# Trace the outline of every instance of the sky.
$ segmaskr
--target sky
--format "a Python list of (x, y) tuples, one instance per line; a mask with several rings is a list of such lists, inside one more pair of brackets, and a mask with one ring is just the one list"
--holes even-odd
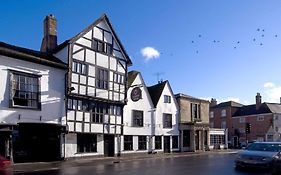
[(280, 103), (281, 92), (281, 0), (169, 0), (60, 0), (50, 0), (46, 1), (34, 0), (10, 0), (1, 2), (0, 11), (0, 41), (10, 44), (36, 50), (40, 49), (43, 33), (43, 21), (46, 15), (53, 14), (57, 18), (58, 44), (76, 35), (105, 13), (109, 18), (117, 34), (133, 63), (129, 70), (139, 70), (148, 86), (154, 85), (160, 80), (168, 80), (174, 93), (182, 93), (200, 98), (209, 99), (214, 98), (221, 102), (231, 100), (245, 104), (254, 104), (256, 93), (260, 93), (264, 102)]

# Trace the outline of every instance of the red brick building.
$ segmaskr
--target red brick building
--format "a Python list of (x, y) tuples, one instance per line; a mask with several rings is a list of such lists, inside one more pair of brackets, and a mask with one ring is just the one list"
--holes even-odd
[[(248, 105), (243, 105), (232, 101), (216, 104), (214, 99), (212, 99), (210, 107), (210, 128), (228, 128), (228, 143), (233, 147), (239, 147), (245, 145), (247, 141), (276, 141), (280, 140), (280, 124), (279, 119), (281, 116), (281, 104), (277, 103), (262, 103), (262, 99), (261, 95), (257, 92), (256, 99), (256, 104)], [(250, 133), (246, 134), (246, 123), (250, 123), (251, 126)]]
[(215, 99), (212, 99), (211, 102), (210, 107), (210, 111), (209, 118), (210, 128), (217, 128), (228, 129), (228, 142), (231, 142), (231, 140), (233, 137), (234, 133), (232, 121), (232, 117), (239, 109), (239, 108), (243, 106), (242, 104), (233, 101), (223, 102), (219, 104), (218, 105)]

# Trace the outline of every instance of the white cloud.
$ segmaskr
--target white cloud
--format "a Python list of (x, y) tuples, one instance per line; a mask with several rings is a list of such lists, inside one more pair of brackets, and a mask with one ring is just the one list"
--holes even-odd
[(270, 82), (268, 82), (263, 85), (265, 88), (271, 88), (275, 87), (274, 83)]
[(269, 102), (273, 102), (278, 103), (280, 102), (281, 92), (281, 86), (278, 86), (271, 82), (268, 82), (264, 84), (264, 89), (265, 87), (264, 94), (265, 94), (264, 101)]
[(146, 48), (142, 48), (141, 51), (142, 56), (145, 58), (145, 61), (148, 61), (152, 59), (156, 59), (160, 57), (160, 55), (159, 51), (152, 47), (144, 47)]

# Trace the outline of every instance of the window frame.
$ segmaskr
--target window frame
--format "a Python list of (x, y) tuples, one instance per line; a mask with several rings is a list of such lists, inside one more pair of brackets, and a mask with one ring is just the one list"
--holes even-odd
[[(156, 149), (161, 150), (162, 148), (162, 136), (155, 136), (154, 144), (155, 148)], [(158, 139), (159, 139), (159, 140), (158, 141)]]
[[(12, 108), (30, 109), (35, 110), (41, 110), (41, 75), (37, 75), (13, 70), (9, 70), (10, 86), (10, 90), (9, 107)], [(16, 95), (17, 93), (19, 97), (15, 99), (22, 99), (27, 101), (27, 104), (29, 104), (28, 100), (29, 101), (31, 101), (31, 105), (20, 105), (15, 104), (15, 100), (14, 99)], [(24, 95), (25, 97), (24, 98), (20, 98), (20, 94)], [(23, 77), (24, 81), (24, 83), (21, 82), (21, 77)], [(20, 89), (21, 87), (22, 85), (25, 89)], [(15, 80), (15, 77), (17, 77), (17, 80)], [(33, 104), (37, 104), (34, 107)], [(32, 102), (36, 101), (35, 102), (35, 103)], [(36, 82), (35, 84), (33, 83)], [(15, 88), (20, 88), (18, 89)], [(35, 88), (36, 90), (33, 89)]]
[(96, 74), (96, 88), (101, 89), (108, 90), (109, 88), (109, 81), (110, 77), (109, 79), (110, 74), (109, 70), (101, 68), (95, 68), (97, 69)]
[(147, 150), (147, 140), (146, 136), (138, 136), (138, 150)]
[[(143, 127), (144, 125), (144, 112), (140, 110), (132, 110), (132, 126), (135, 127)], [(139, 114), (137, 113), (141, 114), (141, 116), (135, 114)]]
[(97, 136), (96, 134), (92, 134), (78, 133), (77, 136), (77, 153), (96, 153), (97, 151)]
[(124, 151), (133, 151), (133, 136), (131, 135), (124, 135), (124, 142), (123, 140), (124, 144)]
[(164, 113), (163, 114), (163, 128), (172, 128), (173, 126), (173, 121), (172, 123), (173, 118), (172, 114)]
[(164, 95), (164, 103), (171, 103), (171, 96), (167, 95)]

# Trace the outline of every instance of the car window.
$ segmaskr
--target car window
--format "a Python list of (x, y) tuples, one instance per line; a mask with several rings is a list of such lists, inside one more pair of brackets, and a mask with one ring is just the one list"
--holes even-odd
[(253, 143), (247, 147), (246, 150), (258, 151), (262, 151), (277, 152), (281, 151), (281, 144), (277, 144), (261, 143)]

